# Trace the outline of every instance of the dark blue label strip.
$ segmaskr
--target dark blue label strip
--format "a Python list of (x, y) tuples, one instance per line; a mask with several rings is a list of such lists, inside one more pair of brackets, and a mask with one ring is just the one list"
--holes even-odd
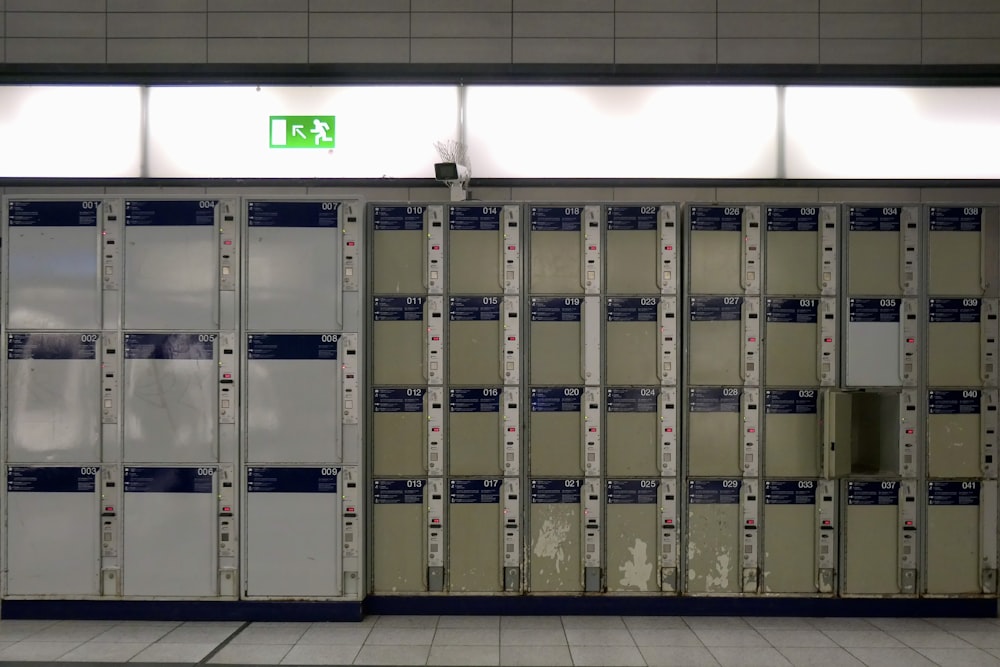
[(125, 225), (130, 226), (213, 226), (215, 222), (215, 209), (217, 202), (213, 200), (173, 200), (155, 201), (129, 200), (125, 203)]
[(764, 493), (765, 505), (815, 505), (816, 499), (816, 482), (812, 480), (779, 480), (765, 482)]
[(338, 344), (338, 334), (331, 334), (248, 334), (247, 339), (247, 350), (248, 360), (258, 361), (265, 360), (337, 360)]
[(901, 300), (891, 296), (890, 298), (853, 298), (849, 300), (849, 314), (850, 322), (857, 323), (896, 323), (900, 322)]
[(642, 480), (607, 480), (606, 484), (607, 504), (655, 504), (657, 501), (658, 479), (644, 479)]
[(207, 466), (198, 468), (188, 467), (126, 467), (124, 478), (125, 484), (124, 488), (125, 492), (149, 493), (213, 493), (213, 478), (217, 473), (217, 466)]
[(327, 201), (321, 202), (263, 201), (248, 202), (248, 227), (315, 228), (336, 228), (338, 224), (338, 214), (340, 202)]
[(656, 322), (658, 318), (658, 299), (654, 297), (613, 297), (607, 299), (607, 310), (606, 314), (608, 322)]
[(389, 480), (383, 479), (376, 479), (373, 483), (373, 499), (375, 504), (422, 504), (424, 500), (424, 494), (425, 480), (421, 479)]
[(817, 323), (819, 299), (786, 299), (768, 298), (766, 302), (766, 317), (768, 323)]
[(982, 227), (983, 209), (979, 207), (931, 207), (930, 212), (930, 231), (973, 232), (980, 232)]
[(929, 300), (929, 322), (934, 323), (978, 323), (981, 319), (981, 309), (982, 301), (977, 298), (969, 298), (961, 299), (957, 298), (949, 299), (934, 298)]
[(849, 226), (851, 231), (870, 232), (899, 232), (901, 227), (901, 207), (852, 207), (849, 211)]
[(449, 210), (449, 221), (450, 229), (454, 231), (498, 231), (501, 226), (501, 219), (503, 210), (502, 206), (451, 206)]
[(648, 231), (657, 229), (658, 215), (658, 206), (612, 206), (607, 209), (607, 230), (612, 231)]
[(581, 397), (584, 390), (580, 387), (546, 387), (544, 388), (531, 388), (531, 412), (579, 412), (581, 408)]
[(500, 387), (485, 387), (483, 388), (454, 388), (449, 390), (449, 411), (455, 413), (499, 413), (501, 391)]
[(492, 479), (453, 479), (449, 481), (449, 501), (453, 504), (499, 504), (502, 480), (498, 478)]
[(566, 297), (538, 298), (531, 298), (531, 320), (539, 322), (579, 322), (581, 318), (581, 309), (583, 301), (580, 297)]
[(810, 389), (806, 390), (765, 390), (765, 413), (770, 414), (816, 414), (818, 390)]
[(424, 399), (425, 389), (416, 387), (398, 388), (387, 388), (381, 387), (374, 389), (373, 408), (375, 412), (402, 413), (415, 413), (424, 411)]
[(532, 231), (580, 231), (582, 227), (583, 206), (571, 206), (569, 207), (532, 207), (530, 213), (530, 223)]
[(891, 481), (850, 481), (848, 485), (848, 505), (871, 506), (893, 506), (898, 505), (899, 482)]
[(971, 414), (980, 414), (981, 408), (981, 395), (979, 390), (933, 390), (928, 392), (928, 405), (930, 414), (950, 415)]
[(608, 413), (619, 412), (643, 412), (647, 413), (657, 411), (658, 387), (629, 387), (627, 388), (606, 388), (606, 405)]
[(76, 493), (87, 492), (94, 492), (96, 488), (96, 479), (100, 470), (99, 466), (13, 466), (8, 467), (7, 482), (8, 492)]
[(44, 333), (17, 333), (8, 335), (8, 360), (95, 360), (97, 345), (100, 335), (85, 333), (78, 334)]
[(98, 201), (34, 201), (12, 200), (8, 202), (8, 226), (65, 227), (95, 227), (97, 223), (97, 210), (102, 202)]
[(784, 232), (816, 232), (819, 228), (819, 207), (768, 207), (766, 211), (766, 223), (767, 231)]
[(730, 296), (732, 297), (691, 297), (689, 301), (689, 318), (691, 322), (710, 321), (740, 321), (742, 317), (742, 311), (743, 297)]
[(697, 387), (689, 389), (689, 412), (739, 412), (742, 393), (742, 387)]
[(424, 296), (408, 296), (406, 297), (374, 297), (374, 321), (422, 321), (424, 317)]
[(374, 206), (373, 211), (373, 226), (375, 231), (423, 231), (425, 206)]
[(575, 504), (580, 502), (583, 479), (576, 478), (574, 479), (532, 479), (530, 483), (532, 504)]
[(743, 209), (739, 207), (690, 207), (690, 223), (692, 231), (719, 231), (742, 232), (742, 215)]
[(214, 359), (215, 340), (218, 337), (214, 334), (151, 334), (127, 333), (125, 337), (125, 359), (193, 360), (209, 360)]
[(449, 313), (450, 321), (455, 322), (484, 321), (499, 321), (501, 308), (500, 303), (502, 298), (494, 296), (471, 297), (461, 296), (449, 297)]
[(249, 493), (336, 493), (338, 489), (338, 477), (340, 469), (335, 467), (260, 467), (247, 467), (247, 489)]
[(928, 486), (928, 504), (932, 506), (978, 506), (980, 502), (980, 484), (975, 481), (929, 481)]
[(740, 500), (741, 480), (737, 479), (724, 479), (720, 480), (688, 480), (688, 504), (738, 504)]

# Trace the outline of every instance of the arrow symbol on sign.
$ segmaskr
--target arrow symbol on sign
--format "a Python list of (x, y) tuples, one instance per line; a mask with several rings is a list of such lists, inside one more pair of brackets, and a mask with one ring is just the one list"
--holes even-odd
[(303, 131), (304, 125), (292, 125), (292, 134), (293, 136), (297, 135), (304, 139), (307, 138)]

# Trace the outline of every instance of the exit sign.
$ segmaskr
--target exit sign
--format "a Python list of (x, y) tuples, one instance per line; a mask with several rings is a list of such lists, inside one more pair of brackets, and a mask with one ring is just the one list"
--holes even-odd
[(270, 148), (333, 148), (335, 144), (335, 116), (270, 116)]

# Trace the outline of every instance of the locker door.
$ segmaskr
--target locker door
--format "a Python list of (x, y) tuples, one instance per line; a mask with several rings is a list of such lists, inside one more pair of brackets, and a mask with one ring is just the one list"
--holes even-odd
[(95, 333), (7, 333), (7, 396), (8, 460), (14, 462), (101, 461), (101, 448), (102, 382), (97, 353), (100, 335)]
[[(635, 206), (608, 206), (606, 210), (606, 292), (610, 294), (659, 294), (664, 280), (663, 272), (672, 272), (665, 281), (671, 285), (676, 278), (673, 274), (677, 269), (674, 248), (661, 247), (660, 218), (670, 231), (671, 244), (676, 243), (676, 206), (639, 205)], [(662, 266), (668, 257), (671, 266)]]
[(688, 339), (689, 361), (689, 380), (691, 384), (743, 384), (743, 341), (744, 297), (691, 297), (689, 301), (689, 334)]
[(983, 300), (976, 298), (953, 299), (931, 298), (929, 302), (928, 323), (928, 385), (937, 387), (958, 386), (975, 386), (982, 383), (982, 321)]
[(529, 338), (530, 344), (530, 383), (537, 384), (579, 383), (584, 381), (584, 338), (586, 327), (584, 312), (587, 301), (579, 297), (531, 297), (531, 318)]
[(451, 388), (449, 393), (448, 452), (450, 473), (454, 475), (501, 475), (505, 448), (501, 446), (502, 430), (501, 401), (504, 390), (498, 386), (478, 388)]
[(849, 318), (846, 341), (846, 385), (855, 387), (876, 386), (898, 386), (902, 384), (903, 366), (903, 328), (901, 322), (902, 299), (888, 297), (884, 298), (849, 298)]
[[(606, 299), (606, 370), (605, 381), (609, 384), (660, 384), (659, 344), (660, 333), (659, 324), (660, 299), (656, 297), (611, 297)], [(676, 307), (670, 307), (669, 312), (675, 311)]]
[(528, 590), (534, 592), (582, 592), (581, 538), (582, 524), (581, 491), (583, 480), (579, 478), (567, 479), (532, 479), (529, 523), (530, 537)]
[(307, 202), (250, 200), (246, 205), (247, 225), (247, 303), (246, 325), (249, 329), (294, 331), (313, 330), (358, 331), (358, 302), (352, 298), (349, 309), (345, 309), (344, 296), (348, 282), (356, 285), (354, 273), (360, 266), (357, 243), (360, 229), (359, 213), (354, 202), (314, 201)]
[(450, 479), (449, 484), (449, 542), (448, 555), (450, 592), (499, 592), (504, 590), (504, 583), (501, 542), (503, 506), (500, 502), (502, 483), (500, 478), (482, 479)]
[(83, 596), (100, 594), (100, 521), (101, 499), (96, 480), (101, 466), (10, 466), (7, 471), (7, 495), (6, 544), (7, 594), (38, 596)]
[(734, 594), (740, 592), (742, 553), (740, 548), (741, 540), (741, 514), (740, 501), (741, 479), (689, 479), (688, 487), (687, 556), (687, 592), (694, 594)]
[[(516, 262), (516, 256), (507, 257), (505, 245), (513, 245), (515, 254), (519, 243), (519, 214), (517, 206), (478, 205), (449, 205), (449, 232), (448, 245), (449, 289), (452, 294), (479, 294), (494, 295), (502, 293), (517, 285), (517, 276), (507, 276), (506, 271), (519, 272)], [(512, 259), (509, 266), (505, 259)]]
[(609, 478), (606, 482), (606, 515), (605, 519), (607, 540), (606, 550), (607, 588), (608, 592), (642, 592), (658, 590), (657, 565), (659, 561), (657, 546), (659, 542), (657, 494), (659, 479), (613, 480)]
[(161, 462), (165, 463), (218, 461), (219, 452), (218, 442), (220, 369), (216, 354), (217, 336), (213, 334), (162, 333), (152, 334), (127, 333), (125, 337), (124, 428), (124, 457), (129, 462)]
[(608, 446), (605, 468), (607, 475), (617, 477), (659, 474), (661, 453), (658, 399), (659, 387), (608, 387), (606, 391), (606, 403), (605, 428)]
[(433, 412), (427, 388), (419, 387), (375, 387), (373, 398), (373, 469), (375, 476), (402, 475), (417, 476), (426, 474), (428, 458), (427, 443), (427, 425)]
[(742, 426), (740, 413), (743, 390), (739, 387), (693, 387), (689, 389), (687, 444), (688, 473), (693, 476), (728, 475), (739, 475), (743, 473), (742, 458)]
[[(215, 201), (180, 200), (172, 201), (146, 201), (130, 200), (125, 203), (125, 234), (124, 327), (130, 329), (178, 329), (207, 330), (220, 328), (220, 247), (233, 248), (234, 238), (220, 239), (222, 227), (217, 222), (219, 203)], [(235, 238), (235, 213), (230, 210), (225, 213)], [(219, 246), (226, 240), (230, 241), (230, 246)]]
[(766, 303), (766, 380), (769, 385), (780, 386), (814, 386), (820, 382), (819, 354), (820, 344), (818, 319), (819, 299), (793, 299), (767, 298)]
[(5, 243), (7, 254), (7, 328), (38, 329), (99, 329), (102, 325), (102, 288), (100, 231), (107, 215), (118, 215), (114, 202), (96, 201), (28, 201), (11, 199), (7, 204)]
[(764, 474), (769, 477), (810, 477), (819, 474), (821, 445), (819, 416), (817, 409), (818, 390), (812, 389), (789, 390), (769, 389), (764, 392), (765, 397), (764, 448)]
[(425, 496), (426, 479), (374, 479), (373, 591), (377, 593), (396, 593), (423, 592), (427, 590), (428, 559), (427, 554), (427, 523), (428, 513)]
[(579, 387), (545, 387), (531, 389), (531, 403), (529, 421), (529, 442), (528, 451), (530, 474), (534, 476), (547, 475), (582, 475), (584, 470), (583, 460), (584, 454), (581, 441), (584, 430), (582, 403), (583, 388)]
[(769, 480), (764, 482), (763, 553), (763, 593), (813, 593), (817, 591), (816, 550), (817, 517), (816, 506), (816, 480)]
[[(744, 276), (744, 207), (690, 206), (688, 213), (689, 235), (689, 254), (690, 292), (700, 294), (743, 294), (746, 283)], [(755, 228), (760, 226), (754, 222)]]
[(954, 478), (978, 476), (984, 471), (983, 428), (981, 411), (982, 391), (974, 390), (932, 390), (928, 392), (927, 440), (928, 476), (940, 478)]
[(449, 380), (453, 384), (495, 384), (503, 381), (501, 356), (503, 350), (502, 339), (501, 296), (450, 296), (449, 301), (448, 361)]
[[(529, 290), (534, 293), (565, 294), (582, 294), (587, 286), (591, 292), (599, 290), (599, 266), (590, 254), (599, 252), (600, 232), (599, 207), (569, 206), (531, 206), (529, 210), (530, 219), (529, 248), (530, 259)], [(585, 255), (588, 266), (584, 269)]]
[(943, 207), (933, 206), (929, 208), (928, 265), (928, 294), (935, 296), (962, 295), (983, 296), (986, 279), (984, 261), (984, 219), (989, 216), (988, 222), (995, 230), (997, 223), (997, 209), (977, 207)]
[(247, 334), (247, 460), (254, 463), (291, 461), (310, 462), (343, 461), (343, 445), (341, 429), (341, 393), (338, 357), (338, 334)]
[(901, 505), (900, 500), (900, 482), (887, 480), (875, 481), (847, 481), (847, 504), (845, 516), (842, 592), (848, 595), (893, 594), (912, 591), (913, 583), (901, 567), (908, 565), (907, 558), (916, 560), (916, 505), (912, 496)]
[(878, 295), (915, 294), (917, 273), (916, 263), (917, 251), (917, 207), (888, 206), (884, 207), (862, 206), (847, 206), (849, 229), (847, 236), (848, 264), (848, 292), (852, 295)]
[(981, 543), (981, 512), (985, 509), (980, 505), (980, 481), (967, 480), (963, 481), (928, 481), (926, 592), (933, 595), (977, 594), (984, 592), (980, 580), (983, 563)]
[(766, 293), (772, 295), (807, 295), (834, 294), (837, 282), (837, 259), (836, 252), (837, 230), (837, 207), (812, 205), (801, 207), (778, 207), (770, 206), (766, 208)]
[(376, 297), (374, 301), (373, 349), (374, 383), (379, 384), (424, 384), (433, 379), (436, 385), (443, 377), (443, 303), (440, 297), (409, 296), (403, 297)]
[(340, 495), (338, 491), (338, 467), (257, 467), (247, 467), (246, 528), (244, 537), (246, 578), (245, 592), (247, 596), (288, 597), (334, 597), (342, 594), (342, 556), (340, 523), (330, 518), (340, 516)]
[[(374, 293), (382, 295), (405, 294), (418, 294), (426, 291), (427, 259), (425, 217), (428, 207), (423, 205), (397, 206), (375, 205), (371, 207), (373, 255), (372, 288)], [(440, 220), (434, 220), (440, 225)]]
[(824, 476), (829, 479), (843, 478), (850, 475), (852, 471), (854, 423), (853, 408), (853, 397), (845, 392), (821, 391), (819, 395), (819, 406), (821, 414), (821, 434), (823, 442), (823, 458), (822, 467)]
[(123, 503), (124, 543), (123, 550), (124, 596), (205, 597), (218, 595), (219, 511), (216, 498), (218, 466), (194, 467), (143, 467), (125, 466), (124, 499)]

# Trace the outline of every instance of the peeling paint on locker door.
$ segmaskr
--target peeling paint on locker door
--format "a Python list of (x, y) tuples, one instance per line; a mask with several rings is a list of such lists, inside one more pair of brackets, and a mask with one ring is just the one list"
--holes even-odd
[(582, 590), (581, 541), (582, 524), (581, 507), (581, 491), (583, 480), (579, 478), (566, 479), (532, 479), (529, 485), (531, 490), (529, 564), (529, 590), (535, 592), (577, 592)]
[(657, 575), (659, 530), (657, 523), (659, 516), (657, 502), (659, 479), (650, 479), (606, 480), (607, 504), (605, 517), (607, 584), (607, 590), (619, 592), (645, 592), (658, 590)]
[(741, 550), (740, 501), (741, 479), (689, 479), (688, 486), (687, 556), (686, 592), (696, 594), (736, 594), (741, 592), (742, 556)]

